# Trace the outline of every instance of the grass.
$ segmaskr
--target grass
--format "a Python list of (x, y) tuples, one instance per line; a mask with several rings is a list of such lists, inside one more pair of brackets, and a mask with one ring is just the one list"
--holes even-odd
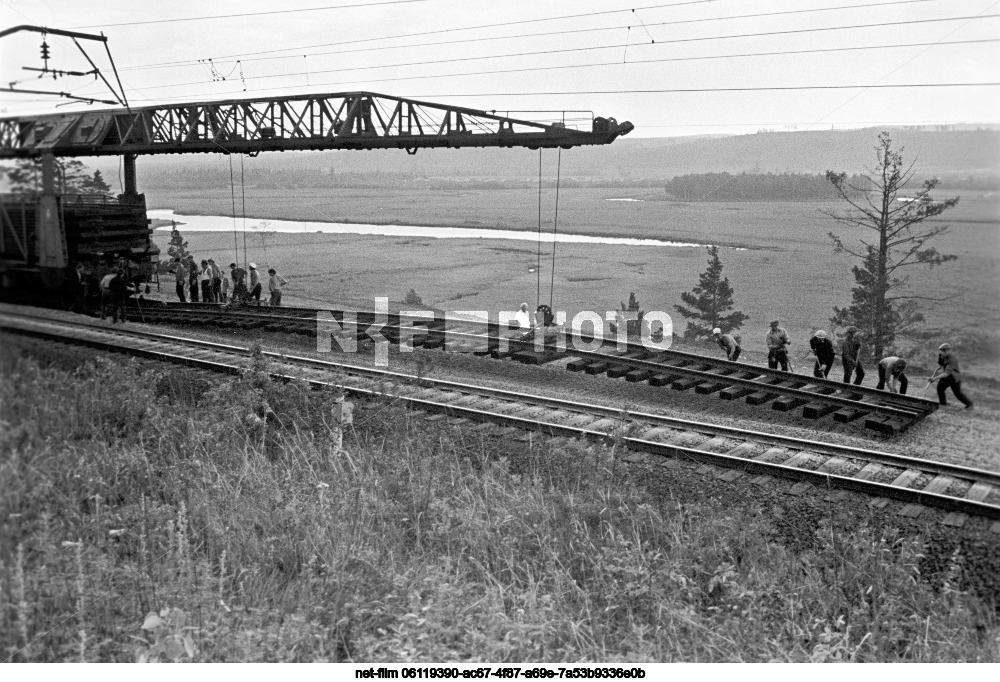
[(332, 448), (330, 414), (337, 394), (269, 383), (259, 356), (240, 378), (209, 384), (198, 374), (163, 374), (128, 363), (56, 358), (52, 366), (32, 360), (12, 344), (0, 359), (2, 525), (0, 543), (0, 652), (14, 661), (194, 660), (199, 661), (836, 661), (996, 661), (1000, 644), (994, 612), (967, 588), (966, 557), (956, 550), (939, 570), (927, 570), (921, 540), (869, 523), (846, 532), (834, 509), (793, 544), (760, 504), (687, 503), (647, 487), (650, 473), (624, 465), (617, 449), (573, 441), (525, 442), (419, 420), (388, 401), (359, 405), (341, 453)]

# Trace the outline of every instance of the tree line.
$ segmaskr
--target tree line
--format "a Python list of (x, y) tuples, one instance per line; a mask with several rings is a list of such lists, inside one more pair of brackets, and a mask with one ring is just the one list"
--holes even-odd
[[(95, 170), (91, 173), (89, 168), (76, 158), (63, 161), (58, 159), (56, 166), (57, 191), (66, 194), (78, 194), (94, 196), (112, 196), (111, 186), (105, 181), (100, 170)], [(27, 158), (18, 160), (11, 166), (0, 166), (0, 171), (5, 177), (10, 186), (10, 193), (32, 195), (41, 193), (41, 162), (37, 159)]]
[[(668, 198), (679, 201), (832, 201), (839, 198), (839, 194), (823, 174), (786, 173), (778, 174), (745, 173), (733, 174), (724, 172), (683, 175), (675, 177), (666, 183), (665, 190)], [(852, 176), (851, 181), (854, 186), (863, 187), (867, 184), (864, 176)]]

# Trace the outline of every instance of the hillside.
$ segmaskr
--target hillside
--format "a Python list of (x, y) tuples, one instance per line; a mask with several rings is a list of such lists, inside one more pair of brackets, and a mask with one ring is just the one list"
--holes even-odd
[[(872, 164), (878, 128), (858, 130), (799, 132), (768, 132), (739, 136), (684, 138), (623, 138), (609, 146), (571, 149), (562, 154), (561, 177), (625, 182), (656, 181), (684, 174), (714, 172), (821, 173), (828, 169), (856, 172)], [(492, 178), (525, 179), (537, 177), (538, 154), (530, 150), (421, 150), (415, 157), (390, 151), (366, 153), (320, 152), (272, 154), (242, 159), (248, 178), (263, 175), (281, 178), (301, 174), (374, 174), (375, 184), (391, 186), (395, 174), (413, 178)], [(920, 175), (957, 176), (1000, 174), (1000, 130), (972, 130), (892, 129), (893, 137), (910, 158), (916, 158), (916, 170)], [(163, 185), (175, 185), (179, 178), (203, 187), (206, 183), (229, 184), (229, 161), (224, 155), (142, 157), (139, 164), (139, 187), (151, 190)], [(116, 158), (86, 160), (111, 179), (120, 177)], [(554, 177), (556, 156), (550, 151), (544, 155), (544, 173)], [(235, 167), (238, 184), (240, 169)], [(384, 179), (377, 174), (392, 174)]]

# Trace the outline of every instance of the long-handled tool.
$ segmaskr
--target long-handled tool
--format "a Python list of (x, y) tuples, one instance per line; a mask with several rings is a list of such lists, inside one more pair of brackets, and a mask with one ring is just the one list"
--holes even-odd
[(941, 368), (937, 368), (928, 380), (926, 385), (922, 393), (922, 397), (926, 397), (926, 393), (928, 389), (934, 381), (938, 378), (937, 375)]

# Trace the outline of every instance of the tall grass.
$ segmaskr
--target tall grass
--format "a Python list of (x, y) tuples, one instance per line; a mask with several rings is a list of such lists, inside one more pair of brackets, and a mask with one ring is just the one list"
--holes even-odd
[(920, 542), (863, 526), (849, 537), (822, 523), (809, 550), (798, 553), (775, 541), (766, 515), (749, 503), (743, 508), (682, 504), (649, 493), (607, 447), (563, 440), (510, 441), (495, 434), (416, 419), (390, 400), (361, 405), (341, 453), (334, 450), (328, 437), (335, 394), (268, 382), (259, 357), (241, 378), (209, 386), (198, 376), (170, 378), (126, 364), (97, 361), (71, 372), (41, 367), (15, 352), (3, 356), (0, 389), (0, 515), (0, 657), (15, 661), (195, 660), (200, 661), (540, 661), (995, 660), (1000, 652), (995, 625), (978, 599), (962, 591), (963, 557), (956, 555), (946, 576), (929, 582), (919, 574)]

